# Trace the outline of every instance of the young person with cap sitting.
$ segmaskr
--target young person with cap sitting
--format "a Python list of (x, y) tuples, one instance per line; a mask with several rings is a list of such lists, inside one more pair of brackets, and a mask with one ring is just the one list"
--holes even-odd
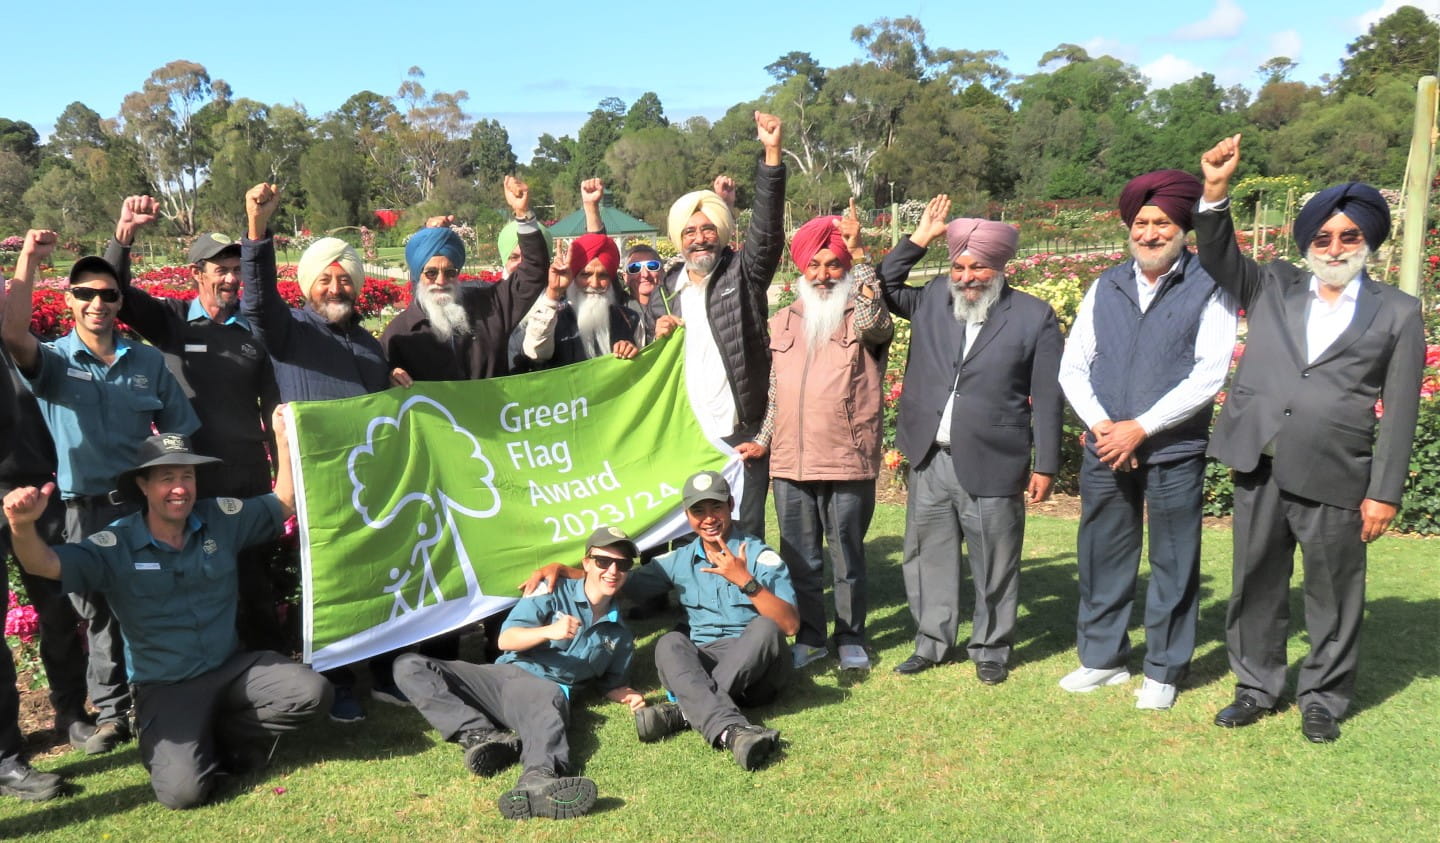
[[(248, 499), (197, 497), (196, 467), (220, 461), (195, 454), (185, 436), (168, 432), (145, 439), (134, 467), (117, 478), (121, 496), (140, 500), (142, 508), (75, 544), (48, 546), (34, 528), (55, 486), (16, 488), (3, 499), (16, 557), (29, 572), (60, 581), (66, 590), (105, 593), (123, 630), (131, 683), (135, 690), (140, 753), (158, 801), (170, 808), (189, 808), (207, 799), (220, 772), (236, 772), (266, 761), (278, 737), (327, 709), (333, 689), (322, 676), (274, 651), (243, 651), (235, 629), (238, 552), (245, 546), (277, 538), (294, 506), (294, 494), (289, 459), (279, 459), (275, 493)], [(287, 444), (283, 419), (278, 409), (272, 420), (282, 454)]]
[(587, 813), (596, 799), (596, 784), (586, 777), (572, 776), (567, 731), (572, 687), (591, 681), (610, 699), (638, 711), (646, 707), (642, 696), (624, 683), (633, 652), (633, 638), (622, 623), (613, 599), (628, 577), (639, 551), (626, 534), (616, 527), (602, 527), (588, 537), (582, 579), (560, 581), (555, 589), (530, 594), (512, 608), (499, 636), (499, 647), (505, 652), (495, 664), (446, 661), (419, 654), (405, 654), (395, 661), (396, 682), (423, 716), (445, 739), (462, 745), (466, 765), (475, 775), (491, 777), (520, 760), (525, 769), (514, 787), (499, 797), (498, 807), (506, 818), (573, 818)]

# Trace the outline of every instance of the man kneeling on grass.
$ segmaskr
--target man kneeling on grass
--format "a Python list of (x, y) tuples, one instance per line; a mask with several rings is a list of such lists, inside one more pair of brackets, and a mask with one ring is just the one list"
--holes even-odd
[(521, 759), (525, 767), (515, 787), (498, 798), (499, 810), (509, 819), (527, 819), (534, 816), (562, 819), (585, 815), (596, 801), (596, 786), (590, 778), (571, 776), (567, 730), (571, 686), (593, 679), (608, 699), (639, 710), (646, 706), (642, 696), (624, 683), (633, 652), (633, 636), (622, 624), (612, 599), (624, 583), (639, 551), (618, 527), (602, 527), (588, 538), (583, 580), (565, 580), (551, 591), (529, 595), (512, 608), (497, 641), (504, 653), (495, 664), (445, 661), (417, 654), (404, 654), (395, 663), (395, 681), (424, 718), (446, 738), (463, 746), (466, 766), (477, 775), (491, 777)]
[[(786, 640), (800, 628), (794, 589), (780, 555), (757, 538), (736, 529), (731, 515), (735, 505), (727, 480), (715, 471), (702, 471), (688, 478), (681, 493), (690, 529), (698, 536), (692, 543), (659, 557), (636, 571), (625, 585), (625, 596), (639, 601), (674, 589), (686, 614), (686, 626), (663, 635), (655, 646), (657, 673), (675, 701), (636, 710), (636, 726), (640, 741), (654, 742), (691, 726), (713, 746), (729, 750), (740, 767), (752, 771), (767, 762), (779, 748), (779, 732), (751, 724), (738, 708), (765, 704), (777, 698), (791, 679), (792, 663)], [(526, 590), (542, 581), (553, 583), (558, 575), (575, 578), (581, 573), (554, 563), (539, 570), (525, 585)]]
[[(130, 683), (134, 687), (140, 752), (158, 801), (170, 808), (191, 808), (207, 799), (219, 774), (242, 772), (267, 762), (279, 736), (329, 708), (333, 686), (309, 668), (273, 651), (242, 651), (236, 630), (237, 553), (248, 546), (278, 539), (295, 503), (289, 458), (278, 459), (274, 493), (248, 499), (218, 498), (196, 500), (196, 467), (221, 461), (194, 453), (186, 436), (170, 433), (150, 437), (139, 447), (138, 466), (118, 477), (119, 495), (143, 497), (142, 510), (121, 518), (77, 544), (47, 545), (34, 527), (55, 486), (17, 488), (4, 497), (4, 511), (10, 525), (15, 556), (30, 573), (61, 581), (65, 590), (104, 592), (122, 629)], [(288, 455), (285, 425), (279, 408), (272, 420), (279, 455)]]

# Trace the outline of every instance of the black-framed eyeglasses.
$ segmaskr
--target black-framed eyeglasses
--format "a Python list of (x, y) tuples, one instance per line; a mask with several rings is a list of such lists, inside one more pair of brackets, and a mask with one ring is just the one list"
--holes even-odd
[(601, 572), (607, 570), (613, 565), (622, 573), (626, 573), (630, 571), (634, 564), (634, 559), (629, 557), (618, 557), (589, 555), (587, 558), (594, 562)]
[(423, 277), (430, 281), (436, 281), (442, 274), (446, 280), (455, 280), (461, 272), (458, 269), (452, 268), (442, 270), (435, 268), (427, 268), (422, 271)]
[(632, 262), (627, 265), (626, 269), (627, 273), (634, 274), (638, 274), (643, 270), (647, 270), (653, 272), (659, 271), (662, 263), (658, 260), (652, 259), (641, 262)]
[[(1358, 229), (1351, 228), (1341, 231), (1337, 237), (1341, 245), (1350, 246), (1358, 245), (1364, 241), (1364, 234)], [(1330, 247), (1333, 239), (1331, 232), (1322, 232), (1312, 237), (1311, 246), (1318, 249), (1325, 249)]]
[(109, 288), (71, 287), (69, 291), (78, 301), (89, 302), (98, 297), (102, 302), (112, 304), (120, 301), (121, 295), (117, 289)]

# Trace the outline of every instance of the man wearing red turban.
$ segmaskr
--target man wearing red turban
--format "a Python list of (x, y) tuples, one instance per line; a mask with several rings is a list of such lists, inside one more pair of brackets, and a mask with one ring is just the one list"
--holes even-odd
[(551, 266), (548, 290), (537, 301), (524, 321), (512, 335), (511, 347), (514, 372), (520, 372), (562, 366), (612, 353), (623, 359), (634, 358), (638, 352), (633, 340), (637, 320), (632, 312), (620, 304), (614, 286), (620, 259), (618, 247), (607, 234), (591, 232), (574, 239), (567, 252), (558, 252), (555, 264)]
[(1193, 654), (1198, 604), (1201, 519), (1206, 447), (1213, 401), (1229, 368), (1236, 332), (1235, 307), (1184, 245), (1201, 184), (1191, 173), (1164, 169), (1140, 176), (1127, 183), (1118, 202), (1133, 258), (1102, 273), (1083, 298), (1062, 359), (1060, 381), (1067, 397), (1088, 430), (1080, 478), (1082, 508), (1077, 547), (1080, 595), (1077, 630), (1080, 667), (1059, 681), (1064, 690), (1081, 693), (1130, 680), (1128, 625), (1134, 598), (1145, 517), (1148, 512), (1150, 579), (1145, 608), (1146, 652), (1137, 709), (1170, 709)]
[(791, 653), (796, 669), (827, 656), (826, 613), (823, 601), (823, 543), (828, 543), (832, 562), (836, 641), (841, 669), (866, 669), (871, 665), (865, 648), (866, 570), (863, 540), (873, 515), (882, 431), (882, 382), (894, 325), (876, 289), (874, 272), (865, 258), (853, 199), (847, 217), (821, 216), (801, 226), (791, 241), (792, 258), (803, 277), (797, 281), (797, 301), (776, 313), (769, 321), (772, 363), (766, 416), (754, 441), (736, 447), (746, 457), (768, 455), (781, 540), (780, 549), (795, 588), (800, 625)]

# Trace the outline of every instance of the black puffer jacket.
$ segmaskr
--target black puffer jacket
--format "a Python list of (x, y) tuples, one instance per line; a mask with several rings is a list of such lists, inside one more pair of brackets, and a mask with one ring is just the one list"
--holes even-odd
[[(785, 248), (783, 224), (786, 172), (785, 165), (767, 166), (762, 159), (757, 168), (754, 208), (741, 250), (725, 247), (721, 252), (706, 292), (708, 321), (727, 369), (727, 376), (735, 401), (738, 419), (737, 430), (754, 430), (761, 424), (766, 409), (769, 372), (768, 290)], [(652, 297), (648, 307), (655, 318), (671, 313), (682, 317), (679, 292), (688, 281), (683, 264), (669, 271), (661, 283), (661, 294)]]

